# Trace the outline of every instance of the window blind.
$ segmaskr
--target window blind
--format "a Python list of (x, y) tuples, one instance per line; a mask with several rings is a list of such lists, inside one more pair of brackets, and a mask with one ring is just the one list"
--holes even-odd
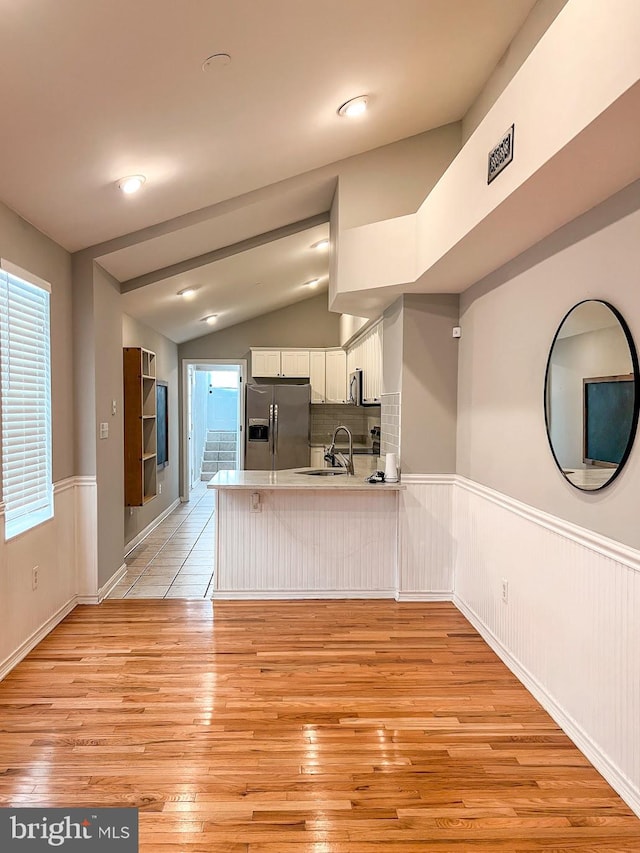
[(50, 307), (50, 288), (46, 283), (3, 260), (0, 264), (0, 408), (2, 444), (2, 497), (5, 507), (5, 538), (9, 539), (53, 516), (51, 432)]

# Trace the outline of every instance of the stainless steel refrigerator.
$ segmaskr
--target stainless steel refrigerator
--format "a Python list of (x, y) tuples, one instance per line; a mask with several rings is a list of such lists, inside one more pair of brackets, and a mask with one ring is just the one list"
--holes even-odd
[(310, 384), (300, 385), (246, 385), (245, 470), (279, 470), (309, 466), (310, 456), (309, 440), (310, 424)]

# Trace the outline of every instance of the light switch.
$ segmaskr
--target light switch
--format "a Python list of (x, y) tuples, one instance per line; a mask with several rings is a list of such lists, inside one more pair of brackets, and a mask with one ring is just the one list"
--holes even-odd
[(109, 424), (107, 423), (100, 423), (100, 427), (99, 434), (100, 439), (106, 439), (108, 438), (109, 430)]

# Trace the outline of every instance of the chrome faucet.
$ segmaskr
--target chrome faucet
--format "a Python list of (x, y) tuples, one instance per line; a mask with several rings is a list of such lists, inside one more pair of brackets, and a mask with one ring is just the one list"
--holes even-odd
[[(353, 454), (353, 448), (352, 433), (345, 425), (339, 425), (334, 431), (331, 443), (324, 455), (325, 461), (330, 462), (332, 467), (336, 467), (336, 460), (343, 467), (344, 467), (349, 475), (354, 475)], [(348, 458), (345, 457), (343, 453), (335, 451), (336, 436), (341, 429), (347, 433), (349, 443)]]

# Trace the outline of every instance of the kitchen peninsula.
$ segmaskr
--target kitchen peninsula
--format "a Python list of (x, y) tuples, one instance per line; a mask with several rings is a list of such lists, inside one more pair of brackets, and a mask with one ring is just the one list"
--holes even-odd
[(278, 471), (220, 471), (211, 481), (208, 487), (217, 490), (216, 533), (216, 563), (214, 599), (339, 598), (373, 598), (394, 597), (397, 589), (397, 548), (398, 492), (404, 488), (400, 483), (371, 484), (356, 476), (313, 476), (293, 470)]

